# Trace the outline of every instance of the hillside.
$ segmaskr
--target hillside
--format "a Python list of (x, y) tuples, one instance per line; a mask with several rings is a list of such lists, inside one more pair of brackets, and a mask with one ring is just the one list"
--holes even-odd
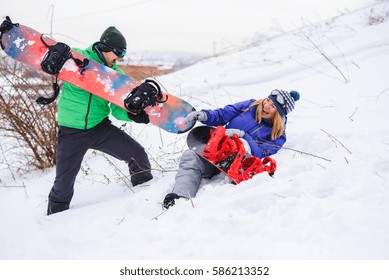
[(288, 119), (286, 145), (274, 156), (279, 166), (274, 178), (261, 174), (237, 186), (225, 184), (222, 176), (203, 181), (202, 188), (193, 202), (181, 200), (172, 208), (163, 213), (161, 202), (172, 187), (180, 155), (186, 147), (184, 135), (173, 135), (159, 130), (151, 125), (127, 124), (124, 128), (144, 146), (149, 153), (155, 178), (151, 183), (142, 187), (131, 188), (121, 174), (126, 171), (126, 165), (93, 151), (87, 154), (75, 186), (75, 194), (70, 210), (46, 217), (47, 197), (55, 176), (55, 169), (21, 175), (14, 180), (4, 164), (0, 172), (3, 184), (0, 188), (0, 259), (157, 259), (242, 259), (338, 259), (369, 259), (380, 260), (389, 258), (389, 134), (389, 127), (385, 122), (389, 100), (389, 86), (387, 81), (389, 60), (389, 39), (386, 35), (389, 28), (388, 3), (381, 3), (355, 12), (258, 42), (256, 46), (234, 53), (201, 61), (190, 67), (158, 78), (165, 89), (185, 99), (199, 109), (216, 108), (247, 99), (265, 97), (275, 88), (300, 91), (301, 97)]

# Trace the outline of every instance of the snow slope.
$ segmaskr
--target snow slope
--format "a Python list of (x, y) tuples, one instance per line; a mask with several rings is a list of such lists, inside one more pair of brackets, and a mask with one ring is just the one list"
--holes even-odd
[[(45, 216), (48, 194), (55, 176), (55, 169), (25, 175), (13, 180), (6, 169), (0, 169), (0, 175), (6, 186), (0, 187), (0, 259), (389, 259), (389, 127), (385, 121), (389, 102), (388, 68), (389, 62), (388, 14), (389, 6), (386, 2), (264, 41), (254, 47), (224, 56), (213, 58), (159, 79), (167, 90), (183, 97), (199, 109), (215, 108), (246, 99), (266, 97), (272, 89), (298, 90), (301, 96), (294, 111), (289, 115), (285, 148), (274, 156), (279, 166), (274, 178), (261, 174), (237, 186), (225, 183), (221, 175), (211, 180), (204, 180), (202, 188), (192, 202), (179, 200), (176, 206), (163, 213), (161, 202), (165, 194), (171, 190), (180, 154), (186, 149), (185, 136), (168, 134), (150, 125), (129, 124), (124, 128), (142, 143), (150, 155), (155, 175), (153, 182), (142, 187), (131, 188), (120, 177), (120, 172), (127, 173), (125, 164), (92, 151), (88, 153), (76, 183), (75, 194), (70, 210), (50, 216)], [(373, 13), (384, 16), (385, 22), (369, 25), (369, 18)]]

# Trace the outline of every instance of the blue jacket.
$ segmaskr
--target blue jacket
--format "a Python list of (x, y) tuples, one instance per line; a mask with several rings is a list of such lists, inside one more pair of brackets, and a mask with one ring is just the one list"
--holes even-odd
[[(246, 133), (243, 138), (249, 143), (251, 150), (251, 154), (260, 158), (274, 154), (283, 146), (286, 141), (286, 137), (285, 133), (275, 140), (271, 140), (272, 125), (268, 119), (262, 119), (261, 123), (255, 122), (255, 117), (256, 107), (252, 107), (249, 111), (244, 112), (256, 100), (253, 99), (226, 106), (226, 107), (214, 110), (202, 110), (207, 113), (208, 119), (202, 123), (213, 126), (224, 125), (228, 128), (233, 128), (242, 130)], [(285, 128), (286, 126), (286, 116), (285, 118)]]

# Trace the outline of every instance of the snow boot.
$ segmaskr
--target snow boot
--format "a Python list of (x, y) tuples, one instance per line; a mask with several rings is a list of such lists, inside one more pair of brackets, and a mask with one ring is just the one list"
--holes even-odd
[(150, 171), (142, 171), (144, 172), (136, 173), (132, 174), (131, 177), (131, 182), (133, 186), (136, 186), (149, 181), (154, 178)]
[(166, 210), (167, 209), (170, 207), (175, 205), (175, 199), (179, 199), (181, 197), (174, 193), (168, 193), (165, 197), (163, 202), (163, 206)]
[(53, 202), (55, 201), (48, 200), (47, 216), (48, 215), (49, 215), (64, 211), (69, 209), (69, 203), (65, 203)]

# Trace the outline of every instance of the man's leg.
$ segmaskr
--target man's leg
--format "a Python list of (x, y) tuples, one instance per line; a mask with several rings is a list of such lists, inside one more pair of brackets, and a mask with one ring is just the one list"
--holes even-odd
[(59, 127), (56, 163), (56, 177), (52, 188), (49, 194), (48, 207), (47, 214), (49, 215), (69, 209), (70, 202), (73, 196), (75, 179), (80, 169), (83, 158), (87, 150), (85, 144), (87, 141), (84, 131), (63, 127)]
[(120, 160), (126, 161), (128, 164), (131, 177), (131, 181), (134, 186), (151, 180), (153, 177), (151, 173), (151, 165), (147, 155), (143, 147), (135, 140), (123, 131), (108, 122), (102, 127), (97, 136), (93, 148), (108, 154)]

